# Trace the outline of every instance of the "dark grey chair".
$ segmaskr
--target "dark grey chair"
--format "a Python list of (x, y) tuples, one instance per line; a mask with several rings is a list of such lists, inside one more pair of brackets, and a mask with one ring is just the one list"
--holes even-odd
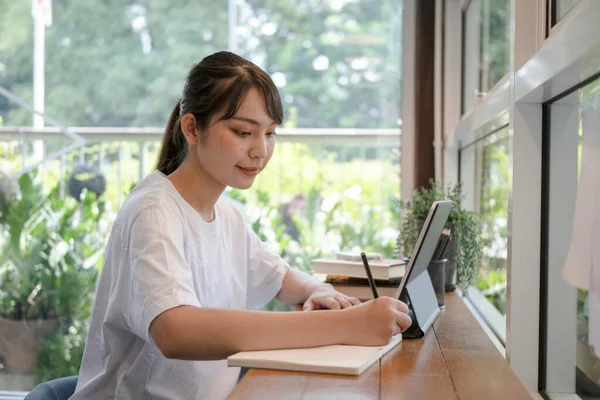
[[(60, 378), (37, 385), (25, 398), (25, 400), (68, 400), (69, 397), (72, 396), (76, 388), (78, 377), (76, 376), (72, 376), (70, 377)], [(242, 368), (237, 382), (239, 382), (248, 370), (248, 368)]]
[(67, 400), (75, 391), (78, 379), (78, 376), (72, 376), (57, 379), (39, 384), (25, 397), (25, 400)]

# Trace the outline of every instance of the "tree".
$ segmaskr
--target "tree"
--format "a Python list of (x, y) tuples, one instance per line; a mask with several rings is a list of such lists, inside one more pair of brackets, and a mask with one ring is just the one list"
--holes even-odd
[[(207, 55), (227, 47), (229, 31), (227, 2), (189, 1), (173, 3), (166, 0), (109, 0), (101, 2), (53, 0), (53, 25), (46, 30), (46, 112), (67, 126), (164, 126), (172, 107), (180, 96), (185, 75), (192, 65)], [(286, 108), (288, 126), (309, 127), (349, 127), (358, 128), (397, 127), (400, 116), (401, 32), (402, 0), (340, 1), (314, 1), (297, 3), (291, 0), (247, 0), (237, 4), (237, 52), (255, 61), (269, 72), (280, 85)], [(0, 7), (5, 10), (0, 29), (0, 84), (31, 103), (33, 32), (29, 3), (0, 0)], [(0, 116), (4, 117), (7, 125), (28, 125), (32, 119), (30, 114), (0, 99)]]

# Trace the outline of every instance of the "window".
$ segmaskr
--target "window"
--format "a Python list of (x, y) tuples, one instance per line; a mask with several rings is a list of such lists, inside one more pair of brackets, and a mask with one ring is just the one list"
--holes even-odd
[[(182, 90), (184, 78), (191, 66), (210, 53), (228, 48), (258, 64), (269, 73), (280, 90), (286, 114), (283, 126), (279, 129), (275, 154), (270, 164), (250, 191), (227, 190), (225, 194), (242, 204), (255, 231), (295, 267), (311, 270), (311, 259), (345, 249), (376, 251), (390, 257), (395, 250), (399, 224), (402, 55), (402, 0), (378, 0), (366, 3), (349, 0), (282, 2), (251, 0), (221, 2), (199, 1), (174, 6), (167, 0), (151, 0), (134, 4), (66, 2), (54, 2), (52, 25), (46, 29), (45, 112), (86, 139), (84, 145), (43, 164), (44, 175), (34, 174), (30, 197), (43, 193), (51, 195), (48, 205), (58, 214), (63, 206), (79, 222), (79, 211), (69, 191), (69, 175), (78, 170), (93, 178), (101, 175), (106, 179), (101, 208), (92, 202), (83, 212), (84, 223), (92, 222), (92, 234), (79, 237), (87, 243), (78, 262), (96, 266), (96, 251), (102, 249), (115, 214), (130, 188), (153, 169), (164, 125)], [(14, 379), (14, 365), (5, 361), (9, 354), (0, 350), (0, 387), (28, 391), (35, 382), (77, 373), (86, 332), (94, 276), (86, 275), (82, 286), (56, 287), (64, 298), (82, 293), (81, 303), (41, 340), (37, 362), (18, 380)], [(11, 2), (7, 31), (0, 27), (0, 53), (11, 55), (0, 62), (0, 85), (31, 103), (33, 37), (29, 2)], [(12, 174), (33, 163), (31, 136), (19, 134), (18, 126), (30, 125), (31, 114), (0, 97), (0, 115), (6, 124), (0, 126), (0, 154), (9, 154)], [(44, 129), (43, 154), (66, 148), (65, 140), (57, 131)], [(7, 271), (21, 271), (15, 265), (1, 264), (0, 283), (14, 282), (9, 288), (29, 293), (36, 289), (6, 278)], [(62, 364), (53, 363), (54, 357), (69, 360)], [(8, 304), (16, 305), (9, 296), (1, 297)], [(67, 268), (79, 268), (72, 262), (67, 260)], [(48, 237), (48, 248), (57, 237)], [(0, 232), (6, 233), (6, 226), (0, 223)]]
[(479, 97), (487, 92), (508, 73), (509, 61), (510, 26), (509, 22), (510, 12), (510, 1), (504, 0), (471, 0), (464, 11), (463, 46), (463, 113), (468, 111), (477, 102)]
[(479, 191), (479, 212), (483, 227), (484, 266), (478, 287), (490, 301), (502, 314), (506, 314), (507, 234), (509, 184), (510, 186), (508, 161), (508, 129), (504, 128), (494, 136), (490, 136), (481, 146), (481, 183)]
[[(548, 312), (548, 337), (547, 341), (548, 373), (547, 384), (552, 392), (552, 382), (550, 378), (558, 371), (569, 372), (569, 378), (574, 379), (577, 394), (583, 399), (600, 399), (600, 360), (596, 355), (590, 342), (589, 299), (587, 291), (575, 288), (564, 282), (563, 271), (571, 240), (582, 158), (582, 145), (585, 135), (597, 135), (595, 128), (590, 129), (588, 119), (600, 112), (598, 105), (600, 81), (596, 80), (547, 106), (550, 124), (548, 133), (550, 145), (549, 157), (548, 228), (547, 255), (548, 297), (546, 301)], [(565, 313), (558, 310), (555, 306), (559, 303), (566, 303)], [(556, 354), (555, 345), (561, 340), (560, 354)]]
[(508, 128), (504, 126), (472, 143), (461, 148), (460, 178), (466, 194), (464, 206), (478, 213), (482, 226), (482, 244), (484, 252), (483, 263), (478, 281), (473, 289), (469, 289), (469, 298), (497, 337), (504, 344), (506, 335), (506, 326), (505, 319), (506, 311), (507, 277), (508, 209), (510, 185), (508, 149), (509, 145)]

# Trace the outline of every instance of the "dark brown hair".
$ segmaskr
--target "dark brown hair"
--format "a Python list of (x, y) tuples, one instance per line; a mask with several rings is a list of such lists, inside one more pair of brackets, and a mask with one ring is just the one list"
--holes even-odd
[(181, 128), (180, 118), (187, 113), (192, 113), (196, 119), (197, 126), (201, 133), (205, 130), (216, 115), (223, 113), (218, 120), (225, 120), (233, 117), (238, 110), (246, 95), (251, 88), (256, 88), (262, 93), (266, 107), (266, 111), (276, 124), (281, 124), (283, 117), (283, 108), (279, 93), (271, 78), (267, 73), (251, 62), (231, 52), (221, 51), (206, 57), (191, 69), (186, 79), (182, 96), (173, 110), (167, 124), (163, 138), (156, 168), (164, 174), (169, 175), (179, 167), (187, 155), (188, 146)]

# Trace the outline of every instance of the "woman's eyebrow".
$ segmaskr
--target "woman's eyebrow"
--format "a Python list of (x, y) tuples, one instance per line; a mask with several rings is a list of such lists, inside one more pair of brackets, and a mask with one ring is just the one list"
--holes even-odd
[[(251, 118), (239, 116), (234, 116), (230, 119), (246, 122), (251, 124), (257, 126), (261, 125), (258, 121)], [(273, 122), (272, 120), (271, 125), (275, 125), (276, 124), (274, 120)]]

